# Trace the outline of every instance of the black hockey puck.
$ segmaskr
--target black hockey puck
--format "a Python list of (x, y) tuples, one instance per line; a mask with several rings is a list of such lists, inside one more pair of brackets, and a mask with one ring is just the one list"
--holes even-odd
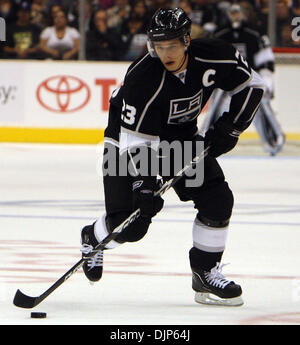
[(47, 314), (43, 312), (31, 312), (31, 318), (46, 318), (47, 316)]

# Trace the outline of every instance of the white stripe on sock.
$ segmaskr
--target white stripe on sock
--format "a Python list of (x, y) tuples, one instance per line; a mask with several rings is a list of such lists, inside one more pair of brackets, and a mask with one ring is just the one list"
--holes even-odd
[[(96, 238), (99, 243), (105, 238), (109, 235), (109, 233), (106, 227), (105, 219), (106, 215), (105, 213), (104, 215), (97, 220), (94, 226), (94, 233)], [(114, 240), (112, 240), (104, 247), (107, 249), (112, 249), (120, 245), (120, 243), (119, 243)]]
[(221, 228), (217, 228), (211, 227), (205, 225), (196, 218), (193, 225), (193, 244), (196, 248), (201, 249), (205, 251), (212, 252), (217, 252), (224, 251), (228, 234), (228, 230), (229, 226)]

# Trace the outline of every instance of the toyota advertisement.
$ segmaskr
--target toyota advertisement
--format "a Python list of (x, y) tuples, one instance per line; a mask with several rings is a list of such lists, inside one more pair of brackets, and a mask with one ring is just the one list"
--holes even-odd
[(120, 86), (129, 64), (125, 63), (112, 63), (100, 62), (96, 63), (74, 62), (44, 62), (35, 63), (29, 62), (0, 64), (1, 72), (0, 99), (0, 120), (2, 126), (15, 126), (51, 128), (105, 128), (107, 120), (110, 94)]
[(50, 111), (60, 113), (67, 113), (74, 112), (78, 111), (82, 109), (87, 105), (90, 100), (91, 96), (91, 91), (89, 86), (85, 82), (78, 78), (73, 76), (65, 75), (56, 75), (58, 76), (53, 76), (43, 81), (37, 88), (37, 94), (36, 92), (37, 99), (41, 106)]

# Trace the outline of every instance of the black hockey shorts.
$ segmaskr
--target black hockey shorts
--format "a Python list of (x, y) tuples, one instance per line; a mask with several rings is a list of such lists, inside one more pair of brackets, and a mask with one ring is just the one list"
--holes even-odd
[[(198, 210), (197, 218), (201, 219), (206, 219), (213, 221), (222, 222), (230, 219), (233, 206), (233, 195), (225, 179), (222, 169), (215, 158), (208, 156), (204, 160), (204, 174), (203, 185), (196, 187), (187, 187), (185, 177), (179, 180), (173, 188), (181, 201), (193, 201), (194, 208)], [(105, 200), (105, 207), (108, 227), (112, 230), (121, 223), (134, 211), (132, 207), (132, 176), (111, 176), (107, 175), (103, 177)], [(125, 229), (117, 240), (120, 242), (132, 242), (140, 240), (147, 232), (150, 223), (143, 222), (138, 219)], [(164, 182), (173, 176), (163, 176)]]

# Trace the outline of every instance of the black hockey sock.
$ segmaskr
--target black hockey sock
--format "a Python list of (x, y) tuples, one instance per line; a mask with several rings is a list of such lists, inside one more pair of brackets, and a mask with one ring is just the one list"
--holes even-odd
[(221, 262), (221, 257), (222, 259), (223, 252), (215, 252), (217, 253), (211, 252), (206, 252), (202, 250), (192, 247), (189, 253), (190, 263), (192, 269), (195, 268), (195, 269), (199, 268), (206, 271), (210, 271), (213, 267), (215, 267), (217, 262)]

